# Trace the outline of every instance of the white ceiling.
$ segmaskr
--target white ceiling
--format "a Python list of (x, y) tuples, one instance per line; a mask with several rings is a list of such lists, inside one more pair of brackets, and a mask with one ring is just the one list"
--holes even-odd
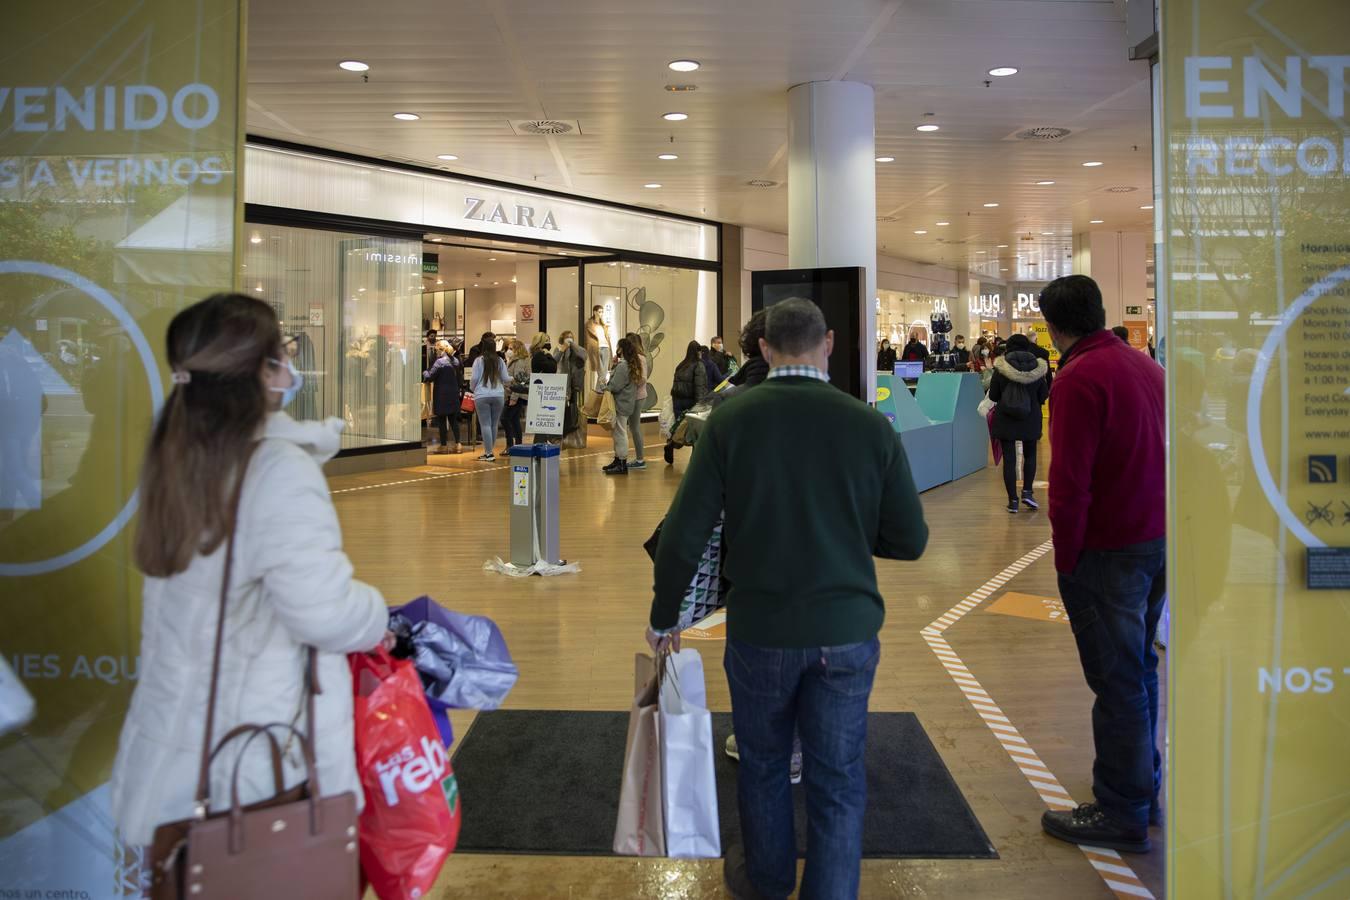
[[(1116, 0), (687, 0), (677, 3), (636, 0), (400, 0), (375, 7), (355, 0), (253, 0), (249, 14), (248, 125), (252, 133), (427, 165), (786, 232), (786, 90), (799, 82), (841, 78), (875, 85), (877, 154), (897, 157), (878, 167), (877, 209), (879, 244), (888, 255), (986, 270), (1003, 278), (1038, 277), (1013, 262), (1066, 260), (1074, 231), (1150, 229), (1152, 203), (1148, 66), (1127, 60), (1122, 5)], [(517, 136), (508, 121), (535, 118), (577, 120), (583, 134), (557, 137)], [(1029, 143), (1007, 138), (1032, 126), (1062, 126), (1074, 132), (1059, 143)], [(665, 63), (688, 56), (703, 63), (694, 74), (674, 74)], [(367, 62), (369, 79), (336, 68), (343, 58)], [(985, 72), (995, 65), (1017, 66), (1019, 75), (993, 80)], [(942, 130), (925, 134), (914, 131), (927, 112)], [(660, 115), (672, 109), (689, 113), (689, 121), (668, 123)], [(695, 93), (666, 92), (671, 83), (698, 85)], [(776, 180), (777, 188), (751, 188), (747, 180)], [(418, 113), (419, 122), (395, 121), (399, 111)], [(1137, 188), (1126, 195), (1105, 192), (1112, 185)], [(457, 154), (458, 162), (437, 162), (441, 153)], [(677, 161), (658, 161), (662, 152), (678, 153)]]

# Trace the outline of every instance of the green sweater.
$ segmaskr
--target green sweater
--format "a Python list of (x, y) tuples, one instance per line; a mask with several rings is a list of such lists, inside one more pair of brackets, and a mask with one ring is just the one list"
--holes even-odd
[(923, 553), (929, 533), (901, 440), (884, 416), (829, 384), (806, 377), (772, 378), (717, 408), (701, 433), (688, 469), (663, 526), (655, 564), (655, 591), (650, 620), (653, 629), (669, 629), (676, 623), (681, 602), (714, 525), (725, 509), (723, 573), (732, 585), (727, 598), (728, 632), (732, 638), (764, 647), (832, 646), (869, 640), (877, 634), (884, 619), (884, 603), (877, 585), (873, 556), (914, 561)]

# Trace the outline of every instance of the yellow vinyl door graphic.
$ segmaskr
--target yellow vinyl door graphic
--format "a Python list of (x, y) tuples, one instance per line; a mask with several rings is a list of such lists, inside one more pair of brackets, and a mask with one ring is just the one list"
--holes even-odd
[(1169, 0), (1162, 5), (1160, 153), (1163, 253), (1159, 315), (1164, 341), (1157, 349), (1168, 370), (1170, 421), (1170, 688), (1169, 895), (1177, 898), (1272, 897), (1332, 898), (1350, 895), (1350, 434), (1350, 132), (1345, 111), (1350, 60), (1350, 5), (1343, 0)]
[(169, 318), (187, 303), (232, 286), (234, 270), (242, 26), (239, 0), (146, 0), (136, 3), (19, 0), (5, 4), (0, 74), (0, 496), (0, 652), (37, 701), (37, 718), (23, 733), (0, 736), (0, 896), (89, 897), (140, 895), (140, 853), (122, 845), (108, 813), (106, 787), (121, 725), (139, 670), (140, 578), (131, 563), (140, 461), (154, 413), (166, 394), (162, 343)]

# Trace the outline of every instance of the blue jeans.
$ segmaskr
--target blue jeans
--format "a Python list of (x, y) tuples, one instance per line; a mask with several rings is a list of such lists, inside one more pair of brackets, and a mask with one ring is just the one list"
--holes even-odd
[(1084, 551), (1072, 575), (1059, 574), (1059, 588), (1074, 633), (1085, 678), (1096, 698), (1091, 712), (1094, 741), (1093, 792), (1100, 807), (1122, 825), (1147, 828), (1150, 808), (1156, 805), (1161, 782), (1161, 759), (1157, 746), (1158, 692), (1158, 658), (1152, 643), (1166, 598), (1164, 540), (1155, 540), (1118, 549)]
[(740, 755), (738, 795), (741, 828), (750, 880), (767, 897), (786, 897), (796, 887), (796, 848), (791, 787), (787, 776), (795, 729), (799, 732), (804, 756), (803, 770), (808, 824), (807, 855), (800, 896), (803, 900), (850, 899), (858, 896), (866, 790), (864, 759), (868, 701), (880, 652), (878, 638), (866, 642), (832, 647), (764, 648), (729, 638), (724, 659), (730, 688), (734, 730)]

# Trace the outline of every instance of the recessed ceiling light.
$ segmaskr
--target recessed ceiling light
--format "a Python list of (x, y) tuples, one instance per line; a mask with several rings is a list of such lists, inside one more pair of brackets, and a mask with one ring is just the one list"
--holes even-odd
[(437, 160), (450, 161), (456, 161), (460, 158), (458, 156), (451, 154), (441, 154), (437, 156)]
[(498, 281), (494, 281), (493, 284), (495, 286), (499, 285), (499, 283)]
[(698, 70), (701, 64), (698, 61), (690, 59), (678, 59), (668, 63), (668, 68), (674, 71), (681, 72), (690, 72)]
[(259, 285), (255, 287), (255, 292), (262, 293), (264, 289), (261, 285)]
[(1054, 236), (1056, 232), (1050, 231), (1046, 231), (1048, 232), (1041, 232), (1042, 237), (1043, 236)]
[(487, 261), (490, 262), (494, 262), (498, 260), (494, 257), (490, 257)]
[(983, 250), (978, 250), (980, 251), (976, 251), (978, 256), (979, 255), (983, 255), (987, 252)]
[(1087, 161), (1082, 163), (1082, 167), (1099, 167), (1103, 165), (1103, 162), (1099, 161)]
[(665, 153), (657, 155), (659, 160), (669, 161), (678, 159), (678, 155), (673, 153)]
[(946, 221), (940, 221), (935, 223), (938, 226), (949, 226), (950, 223)]
[(1141, 205), (1140, 208), (1142, 210), (1150, 210), (1154, 209), (1154, 205), (1148, 204), (1150, 205)]
[(1052, 180), (1042, 180), (1036, 182), (1036, 185), (1041, 186), (1050, 186), (1055, 184), (1056, 182)]
[(1005, 244), (996, 245), (998, 249), (1004, 249), (1008, 248), (1009, 245)]
[(927, 230), (920, 229), (914, 231), (914, 234), (919, 235), (923, 235), (928, 233)]
[(443, 285), (443, 280), (438, 279), (435, 283), (439, 286)]
[(392, 115), (394, 118), (401, 121), (415, 121), (420, 119), (420, 115), (406, 112), (399, 112)]
[(989, 69), (988, 74), (995, 77), (1005, 77), (1017, 74), (1019, 70), (1018, 68), (1009, 66), (1002, 66)]
[(473, 283), (473, 287), (479, 287), (479, 284), (477, 283)]
[(658, 189), (662, 187), (661, 183), (650, 182), (643, 185), (644, 188), (651, 189)]
[(1003, 272), (1007, 272), (1010, 270), (1007, 268), (1001, 268), (1000, 271)]
[(995, 208), (999, 206), (999, 204), (995, 202), (985, 203), (982, 205), (986, 208)]
[(668, 112), (661, 117), (668, 121), (683, 121), (688, 119), (688, 114), (681, 112)]
[(916, 131), (923, 132), (934, 132), (940, 130), (940, 126), (936, 124), (923, 124), (916, 127)]
[(263, 239), (260, 235), (256, 234), (250, 237), (250, 243), (254, 244), (258, 244), (262, 243)]
[(1105, 220), (1096, 219), (1094, 220), (1090, 220), (1090, 224), (1103, 224)]
[(875, 162), (882, 163), (887, 163), (894, 162), (895, 158), (891, 156), (879, 156), (875, 158)]
[(352, 72), (365, 72), (369, 70), (370, 66), (363, 62), (355, 60), (345, 60), (338, 63), (340, 69)]

